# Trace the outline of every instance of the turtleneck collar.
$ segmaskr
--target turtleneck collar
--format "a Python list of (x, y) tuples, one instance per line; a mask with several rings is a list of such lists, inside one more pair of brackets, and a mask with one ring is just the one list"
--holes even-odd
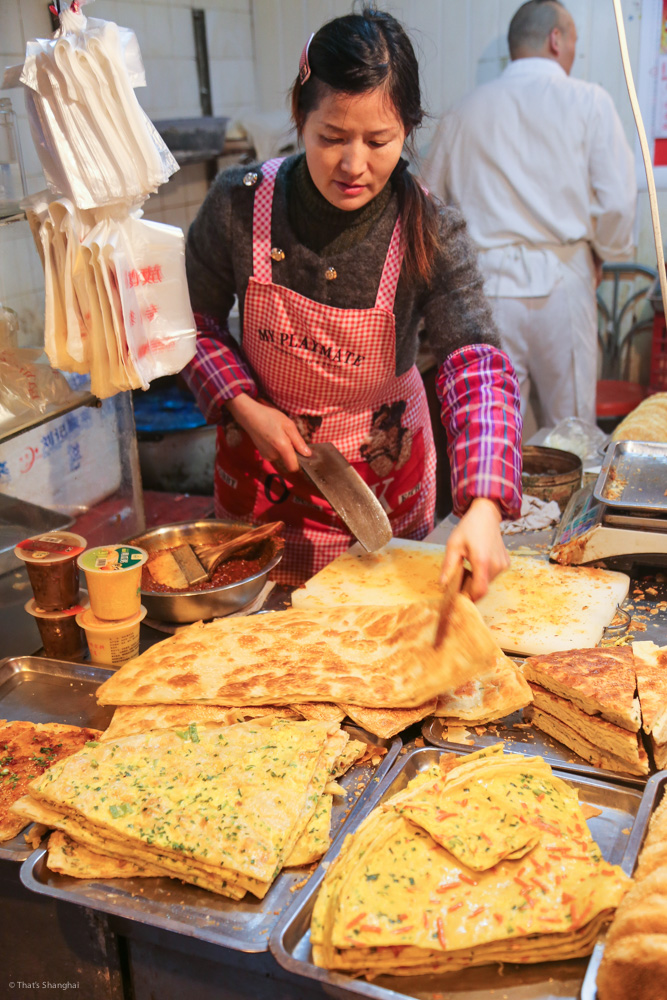
[(343, 252), (360, 243), (383, 213), (392, 197), (391, 181), (387, 183), (380, 193), (369, 203), (356, 210), (348, 211), (335, 207), (319, 192), (309, 173), (305, 155), (301, 156), (289, 175), (287, 193), (289, 222), (297, 238), (309, 249), (318, 254)]

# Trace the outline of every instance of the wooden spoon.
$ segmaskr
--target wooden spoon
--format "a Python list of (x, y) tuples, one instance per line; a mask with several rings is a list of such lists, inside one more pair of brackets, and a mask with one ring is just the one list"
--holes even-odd
[(239, 550), (266, 540), (282, 531), (285, 526), (284, 522), (278, 521), (250, 529), (234, 538), (216, 545), (199, 545), (194, 547), (197, 556), (210, 577), (221, 563)]

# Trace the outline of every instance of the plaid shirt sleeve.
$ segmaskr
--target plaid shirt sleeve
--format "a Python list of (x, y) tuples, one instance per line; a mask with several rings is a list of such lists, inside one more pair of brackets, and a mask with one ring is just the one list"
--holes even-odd
[(521, 485), (521, 440), (522, 424), (519, 386), (511, 361), (505, 353), (487, 344), (476, 344), (463, 347), (449, 355), (438, 371), (436, 389), (441, 405), (441, 418), (448, 435), (448, 451), (451, 469), (454, 514), (461, 516), (474, 498), (483, 497), (496, 500), (500, 503), (505, 519), (516, 519), (520, 514), (522, 494)]
[(258, 397), (258, 389), (250, 367), (239, 344), (235, 341), (227, 328), (219, 326), (211, 316), (194, 313), (197, 330), (197, 344), (195, 357), (181, 373), (192, 392), (208, 424), (220, 424), (225, 418), (224, 403), (245, 392), (254, 398)]

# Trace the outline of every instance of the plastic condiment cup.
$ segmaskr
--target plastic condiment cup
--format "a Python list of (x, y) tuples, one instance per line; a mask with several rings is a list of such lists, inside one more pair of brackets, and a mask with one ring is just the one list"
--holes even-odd
[(39, 607), (34, 598), (25, 604), (25, 610), (35, 618), (46, 656), (55, 659), (69, 660), (78, 658), (85, 650), (83, 634), (77, 622), (77, 615), (83, 612), (89, 603), (79, 595), (79, 602), (66, 610), (58, 611), (47, 611)]
[(78, 557), (78, 565), (85, 573), (87, 586), (92, 612), (97, 618), (107, 621), (114, 621), (126, 619), (138, 613), (141, 606), (141, 583), (142, 567), (148, 558), (148, 552), (138, 547), (129, 545), (117, 544), (118, 545), (100, 546), (88, 550)]
[(19, 543), (14, 550), (15, 555), (25, 563), (37, 606), (46, 611), (58, 611), (68, 609), (76, 603), (79, 590), (79, 578), (77, 558), (85, 549), (87, 542), (82, 536), (68, 531), (54, 531), (30, 537)]
[(124, 620), (108, 621), (97, 618), (91, 609), (84, 610), (76, 616), (76, 621), (85, 630), (91, 661), (95, 663), (118, 667), (139, 654), (139, 646), (140, 624), (146, 614), (146, 607), (140, 606), (139, 612)]

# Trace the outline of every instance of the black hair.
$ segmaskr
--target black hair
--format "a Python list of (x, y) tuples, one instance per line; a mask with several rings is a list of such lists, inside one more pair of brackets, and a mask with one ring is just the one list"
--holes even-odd
[[(327, 89), (353, 95), (377, 89), (384, 89), (404, 127), (408, 148), (414, 153), (413, 137), (423, 118), (418, 64), (411, 41), (402, 25), (389, 13), (366, 6), (361, 13), (338, 17), (324, 24), (311, 39), (308, 55), (311, 75), (303, 84), (296, 78), (291, 91), (292, 114), (299, 136), (310, 112), (317, 108)], [(429, 281), (436, 253), (440, 246), (438, 208), (407, 168), (406, 161), (400, 160), (392, 179), (398, 197), (402, 223), (405, 272), (410, 279)]]
[(528, 0), (515, 13), (510, 23), (508, 31), (508, 43), (511, 57), (514, 59), (520, 50), (539, 51), (553, 29), (559, 26), (565, 6), (558, 0)]

